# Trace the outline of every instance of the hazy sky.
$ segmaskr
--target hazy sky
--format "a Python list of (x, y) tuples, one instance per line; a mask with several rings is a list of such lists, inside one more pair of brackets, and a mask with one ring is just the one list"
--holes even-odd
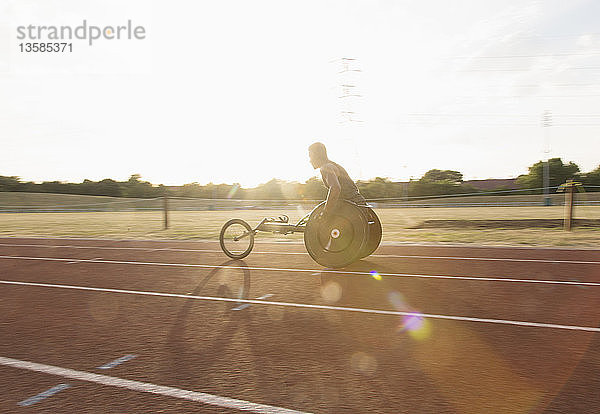
[[(355, 179), (383, 176), (398, 180), (417, 177), (432, 168), (461, 170), (466, 179), (514, 177), (527, 171), (529, 165), (549, 155), (575, 162), (586, 172), (600, 165), (598, 138), (600, 134), (600, 2), (592, 0), (494, 1), (473, 0), (457, 1), (166, 1), (0, 0), (0, 175), (15, 175), (27, 180), (127, 179), (133, 172), (154, 183), (238, 182), (247, 187), (275, 178), (303, 181), (315, 174), (307, 160), (307, 146), (318, 139), (328, 145), (330, 157), (345, 166)], [(116, 25), (131, 21), (146, 28), (146, 39), (135, 41), (99, 41), (91, 47), (83, 40), (73, 40), (73, 53), (35, 54), (19, 52), (16, 28), (21, 25), (80, 25), (84, 19), (97, 26)], [(340, 73), (342, 57), (355, 58), (360, 72)], [(360, 98), (340, 98), (342, 83), (353, 84)], [(353, 111), (360, 122), (341, 122), (343, 110)], [(542, 128), (541, 121), (544, 110), (552, 113), (552, 127)]]

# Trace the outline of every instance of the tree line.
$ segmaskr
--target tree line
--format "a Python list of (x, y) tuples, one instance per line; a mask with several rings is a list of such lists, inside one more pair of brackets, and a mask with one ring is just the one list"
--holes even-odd
[[(302, 183), (285, 181), (274, 179), (253, 188), (244, 188), (238, 184), (207, 184), (191, 183), (180, 186), (155, 185), (142, 179), (139, 174), (134, 174), (126, 181), (121, 182), (110, 179), (105, 179), (98, 181), (85, 180), (81, 183), (70, 183), (51, 181), (39, 183), (25, 182), (14, 176), (0, 176), (0, 192), (32, 192), (142, 198), (150, 198), (163, 196), (220, 199), (226, 198), (237, 199), (297, 199), (318, 200), (326, 198), (327, 191), (319, 178), (313, 177)], [(482, 191), (464, 182), (462, 173), (451, 170), (432, 169), (426, 172), (421, 178), (402, 183), (379, 177), (366, 181), (358, 181), (357, 186), (366, 199), (389, 198), (397, 198), (477, 193)], [(573, 162), (565, 163), (559, 158), (548, 159), (549, 183), (550, 187), (556, 187), (570, 179), (582, 182), (587, 187), (586, 191), (598, 191), (600, 186), (600, 166), (588, 173), (581, 173), (579, 167)], [(517, 186), (522, 189), (538, 189), (543, 187), (544, 162), (540, 161), (529, 167), (529, 173), (518, 177), (516, 181)], [(531, 193), (541, 193), (541, 190), (532, 190)], [(492, 190), (502, 190), (509, 189), (500, 187)]]

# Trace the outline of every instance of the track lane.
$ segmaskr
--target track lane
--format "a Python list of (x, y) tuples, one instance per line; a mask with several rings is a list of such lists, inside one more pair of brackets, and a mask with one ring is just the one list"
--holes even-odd
[[(381, 272), (380, 265), (393, 267), (388, 273), (400, 273), (421, 275), (460, 276), (474, 277), (509, 278), (513, 275), (523, 274), (523, 270), (527, 269), (528, 274), (520, 278), (544, 280), (549, 273), (562, 275), (555, 279), (570, 282), (600, 282), (600, 268), (594, 260), (581, 261), (590, 263), (557, 262), (533, 262), (523, 266), (524, 262), (480, 262), (470, 257), (467, 262), (461, 259), (440, 259), (440, 257), (449, 255), (436, 248), (430, 248), (442, 253), (436, 260), (424, 260), (431, 256), (422, 255), (418, 258), (393, 258), (376, 255), (362, 262), (373, 263), (373, 269)], [(155, 261), (198, 263), (217, 265), (222, 262), (220, 258), (226, 259), (225, 255), (206, 252), (188, 252), (190, 245), (201, 248), (211, 244), (215, 247), (216, 243), (202, 242), (199, 246), (194, 242), (165, 242), (151, 245), (146, 241), (142, 247), (136, 242), (103, 242), (103, 249), (96, 250), (92, 249), (100, 240), (85, 241), (85, 249), (89, 254), (78, 252), (83, 249), (74, 249), (66, 247), (49, 248), (45, 254), (35, 253), (41, 256), (60, 257), (63, 251), (67, 257), (90, 259), (101, 257), (128, 260), (135, 251), (137, 261), (157, 262)], [(318, 270), (322, 269), (310, 259), (301, 246), (294, 245), (304, 251), (293, 256), (293, 260), (287, 257), (268, 256), (252, 255), (247, 259), (260, 263), (267, 263), (266, 268), (272, 263), (283, 263), (282, 268), (290, 267), (290, 262), (294, 263), (293, 267)], [(476, 248), (479, 252), (478, 257), (495, 256), (501, 253), (525, 251), (531, 257), (517, 260), (537, 260), (530, 258), (538, 253), (530, 249)], [(539, 260), (552, 260), (559, 259), (556, 254), (567, 253), (573, 256), (573, 251), (549, 250), (543, 252), (546, 257)], [(13, 256), (29, 251), (25, 248), (0, 248), (0, 252), (7, 251)], [(184, 251), (161, 250), (164, 245), (183, 244), (187, 247)], [(599, 253), (584, 250), (575, 252), (576, 255), (584, 254), (588, 260), (593, 252), (600, 262)], [(56, 245), (56, 239), (45, 242)], [(280, 247), (288, 252), (290, 245)], [(138, 251), (139, 247), (150, 251)], [(415, 247), (402, 247), (402, 249), (412, 249)], [(445, 251), (455, 251), (455, 248), (450, 248)], [(161, 249), (156, 250), (157, 244)]]
[[(376, 292), (397, 292), (419, 307), (419, 311), (425, 313), (500, 319), (521, 320), (569, 325), (584, 325), (597, 321), (571, 317), (572, 313), (561, 311), (561, 307), (570, 306), (587, 310), (575, 314), (594, 315), (593, 308), (596, 304), (596, 288), (587, 289), (566, 285), (543, 286), (506, 283), (473, 281), (468, 283), (460, 280), (444, 279), (440, 280), (386, 277), (376, 280), (364, 271), (358, 275), (339, 273), (317, 273), (302, 272), (303, 277), (284, 271), (256, 271), (245, 262), (228, 261), (223, 263), (223, 267), (211, 268), (181, 267), (95, 262), (83, 262), (71, 265), (70, 258), (44, 265), (44, 271), (32, 274), (29, 266), (23, 272), (13, 271), (11, 280), (74, 285), (104, 288), (114, 288), (182, 294), (188, 293), (193, 283), (211, 273), (219, 276), (209, 281), (209, 286), (219, 287), (231, 282), (238, 285), (232, 289), (238, 292), (245, 285), (251, 286), (253, 298), (272, 294), (279, 301), (313, 304), (323, 304), (323, 295), (329, 290), (339, 291), (352, 298), (350, 307), (368, 307), (384, 310), (394, 310), (394, 305), (386, 295), (377, 295)], [(142, 277), (128, 277), (141, 271)], [(378, 301), (370, 303), (371, 298), (380, 296)], [(363, 286), (353, 292), (352, 286)]]
[(67, 383), (71, 387), (59, 393), (30, 406), (27, 410), (43, 413), (109, 413), (154, 412), (178, 414), (183, 413), (239, 413), (239, 410), (213, 406), (160, 395), (149, 395), (136, 391), (100, 385), (87, 382), (69, 379), (59, 376), (8, 367), (0, 365), (0, 374), (4, 378), (10, 378), (12, 383), (3, 383), (4, 398), (0, 398), (0, 412), (15, 412), (25, 409), (18, 406), (18, 402), (60, 383)]
[[(568, 283), (579, 282), (600, 283), (600, 268), (591, 262), (529, 263), (526, 267), (520, 262), (506, 262), (434, 263), (425, 262), (421, 260), (413, 261), (409, 258), (399, 261), (373, 256), (359, 262), (345, 269), (346, 273), (355, 273), (355, 269), (365, 269), (364, 264), (371, 264), (373, 270), (381, 271), (383, 267), (389, 268), (388, 275), (410, 275), (451, 276), (518, 279), (510, 276), (523, 274), (523, 269), (527, 270), (528, 274), (519, 279), (528, 279), (544, 280), (544, 274), (555, 273), (571, 276), (549, 280), (556, 280)], [(0, 255), (8, 256), (29, 257), (70, 258), (84, 260), (97, 259), (131, 261), (131, 255), (135, 252), (136, 262), (186, 264), (201, 266), (217, 266), (227, 259), (225, 255), (182, 251), (148, 250), (136, 251), (114, 249), (100, 250), (88, 248), (84, 250), (67, 247), (58, 247), (53, 249), (39, 251), (34, 248), (34, 254), (24, 249), (0, 248)], [(247, 259), (266, 269), (278, 268), (293, 271), (323, 271), (324, 269), (315, 263), (306, 255), (295, 257), (293, 265), (286, 256), (267, 257), (252, 255)]]
[[(419, 252), (413, 251), (416, 246), (398, 246), (382, 245), (371, 257), (392, 259), (457, 260), (533, 263), (600, 264), (600, 255), (595, 251), (588, 249), (577, 250), (573, 249), (542, 249), (507, 247), (461, 246), (463, 247), (418, 246)], [(209, 241), (197, 242), (189, 242), (185, 245), (181, 245), (182, 242), (170, 241), (173, 246), (159, 247), (140, 241), (121, 241), (108, 243), (102, 239), (88, 240), (86, 244), (74, 244), (56, 243), (62, 240), (53, 240), (32, 244), (32, 240), (9, 240), (0, 238), (0, 247), (29, 248), (61, 248), (111, 250), (154, 251), (192, 253), (200, 254), (205, 253), (211, 254), (222, 253), (218, 243)], [(291, 244), (263, 243), (257, 242), (257, 247), (253, 250), (253, 254), (307, 256), (306, 250), (298, 243)], [(582, 260), (572, 260), (573, 255), (583, 256)], [(424, 255), (423, 250), (430, 250), (430, 255)], [(461, 255), (464, 252), (468, 254)]]
[[(9, 345), (1, 351), (56, 365), (81, 369), (97, 365), (125, 352), (135, 352), (138, 357), (114, 369), (121, 377), (171, 385), (186, 389), (201, 390), (219, 395), (229, 395), (253, 401), (268, 401), (285, 407), (301, 404), (302, 409), (311, 408), (310, 401), (316, 400), (318, 412), (328, 412), (327, 406), (349, 404), (347, 409), (367, 403), (368, 399), (360, 403), (359, 395), (365, 398), (361, 385), (362, 375), (351, 372), (348, 352), (357, 346), (349, 335), (338, 338), (338, 332), (324, 316), (312, 312), (284, 310), (280, 312), (251, 307), (240, 314), (221, 304), (198, 303), (183, 299), (179, 300), (115, 298), (100, 294), (73, 295), (69, 293), (35, 296), (28, 290), (23, 290), (24, 300), (35, 311), (18, 315), (12, 326), (13, 335), (24, 345), (16, 349)], [(324, 384), (331, 384), (343, 394), (336, 396), (315, 397)], [(423, 406), (425, 410), (444, 411), (444, 407), (414, 402), (418, 406)], [(54, 311), (56, 303), (70, 304), (59, 315)], [(389, 397), (393, 400), (410, 396), (397, 392)], [(43, 347), (35, 339), (40, 337), (53, 346)], [(380, 408), (385, 405), (382, 401), (367, 404)], [(343, 397), (354, 389), (357, 395)], [(341, 350), (344, 355), (329, 355)], [(364, 351), (364, 345), (359, 342), (358, 347)]]
[[(98, 364), (126, 352), (135, 352), (139, 357), (114, 369), (121, 377), (196, 389), (234, 396), (255, 389), (254, 399), (275, 392), (283, 406), (291, 406), (285, 383), (300, 375), (300, 390), (316, 390), (322, 382), (337, 384), (350, 407), (366, 406), (380, 413), (392, 402), (398, 407), (424, 408), (422, 412), (449, 412), (445, 406), (429, 407), (418, 399), (424, 390), (435, 400), (428, 381), (464, 376), (461, 386), (453, 385), (453, 404), (473, 403), (472, 387), (479, 386), (484, 394), (498, 387), (506, 392), (517, 390), (513, 381), (532, 390), (551, 392), (569, 367), (574, 365), (573, 353), (563, 354), (560, 349), (576, 349), (582, 336), (561, 333), (552, 336), (553, 346), (546, 349), (529, 349), (527, 360), (521, 361), (512, 354), (522, 335), (514, 330), (486, 326), (468, 327), (448, 321), (434, 321), (432, 329), (440, 342), (422, 342), (396, 331), (398, 321), (393, 318), (358, 318), (295, 310), (280, 313), (256, 306), (243, 313), (235, 313), (225, 307), (182, 299), (176, 303), (155, 298), (132, 301), (120, 297), (117, 302), (101, 294), (75, 295), (61, 293), (35, 298), (29, 296), (27, 302), (34, 304), (35, 314), (21, 315), (15, 333), (28, 347), (17, 352), (60, 363), (77, 368)], [(410, 388), (421, 389), (419, 393), (411, 395), (389, 386), (377, 391), (385, 403), (370, 402), (363, 381), (375, 386), (385, 383), (405, 384), (406, 372), (412, 372)], [(531, 367), (533, 354), (545, 352), (552, 364), (542, 364), (544, 373), (553, 372), (553, 381), (539, 380), (543, 386), (537, 385)], [(483, 366), (499, 375), (480, 384)], [(56, 303), (68, 303), (70, 308), (59, 315), (51, 312)], [(41, 334), (52, 347), (42, 350), (36, 340)], [(501, 400), (490, 401), (488, 395), (484, 405), (491, 407), (503, 406)], [(454, 354), (450, 357), (437, 354), (443, 349)], [(440, 356), (446, 368), (439, 372)], [(503, 338), (492, 346), (494, 335)], [(524, 382), (521, 378), (525, 373), (532, 378)], [(443, 395), (449, 390), (438, 384)]]
[[(284, 310), (254, 305), (238, 313), (216, 304), (201, 304), (184, 299), (118, 299), (99, 293), (78, 294), (40, 294), (14, 288), (0, 288), (0, 306), (8, 310), (0, 326), (3, 337), (17, 334), (27, 346), (21, 351), (54, 360), (86, 362), (91, 349), (110, 359), (129, 353), (143, 354), (150, 349), (151, 359), (129, 361), (133, 379), (163, 379), (169, 384), (205, 387), (235, 396), (248, 395), (270, 402), (282, 401), (306, 409), (314, 406), (316, 412), (355, 412), (358, 406), (365, 412), (423, 412), (539, 412), (551, 402), (558, 407), (568, 407), (576, 392), (594, 408), (593, 392), (586, 393), (576, 385), (586, 383), (582, 375), (599, 354), (590, 347), (597, 335), (582, 333), (547, 334), (537, 329), (466, 324), (453, 321), (432, 321), (428, 338), (419, 339), (398, 330), (401, 320), (383, 315), (358, 317), (328, 311)], [(335, 305), (393, 307), (388, 295), (393, 291), (403, 295), (406, 306), (422, 311), (436, 308), (445, 311), (481, 312), (536, 316), (560, 315), (563, 320), (595, 318), (597, 306), (577, 308), (578, 303), (592, 302), (596, 288), (565, 287), (507, 288), (505, 283), (428, 280), (376, 280), (370, 277), (330, 274), (304, 275), (250, 270), (251, 296), (278, 289), (273, 299), (281, 297), (327, 302), (332, 284), (338, 284), (342, 293)], [(220, 269), (201, 286), (202, 281), (213, 269), (134, 269), (130, 266), (90, 263), (32, 266), (24, 264), (10, 265), (0, 260), (0, 272), (22, 277), (56, 278), (143, 287), (151, 284), (203, 293), (234, 292), (238, 274), (222, 275), (233, 270)], [(250, 256), (246, 264), (267, 264), (273, 259)], [(38, 338), (46, 336), (51, 350), (40, 349)], [(564, 271), (546, 265), (545, 274), (558, 275)], [(13, 308), (26, 303), (28, 317)], [(57, 315), (57, 304), (68, 308)], [(380, 264), (377, 259), (364, 265)], [(237, 385), (226, 384), (231, 377)], [(142, 406), (132, 404), (134, 412)], [(396, 264), (382, 263), (395, 269)]]

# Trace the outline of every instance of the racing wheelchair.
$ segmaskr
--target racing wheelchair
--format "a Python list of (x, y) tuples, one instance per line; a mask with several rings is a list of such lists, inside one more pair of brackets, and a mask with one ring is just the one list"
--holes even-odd
[(381, 223), (375, 212), (368, 206), (363, 206), (344, 200), (340, 200), (335, 211), (324, 218), (321, 214), (324, 208), (325, 201), (318, 205), (295, 224), (289, 223), (289, 218), (284, 215), (277, 217), (263, 218), (257, 226), (253, 228), (245, 221), (241, 219), (231, 219), (224, 224), (221, 230), (219, 238), (221, 248), (226, 255), (234, 259), (241, 259), (249, 255), (253, 248), (255, 235), (260, 231), (282, 234), (303, 233), (305, 246), (310, 256), (320, 265), (331, 268), (339, 268), (344, 267), (373, 253), (381, 242), (382, 230)]

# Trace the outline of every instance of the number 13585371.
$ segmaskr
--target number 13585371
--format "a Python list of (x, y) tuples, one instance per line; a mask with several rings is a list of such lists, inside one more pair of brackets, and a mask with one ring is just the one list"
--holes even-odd
[(51, 42), (45, 43), (39, 43), (22, 43), (18, 44), (20, 52), (27, 53), (35, 53), (58, 52), (62, 53), (67, 52), (72, 52), (72, 43), (55, 43)]

